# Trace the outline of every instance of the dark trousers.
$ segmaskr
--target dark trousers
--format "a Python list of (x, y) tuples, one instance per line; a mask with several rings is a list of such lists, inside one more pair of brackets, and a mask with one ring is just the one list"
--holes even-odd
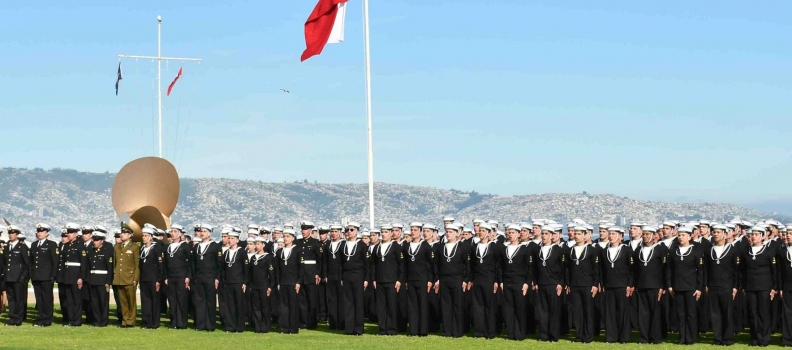
[(638, 315), (638, 298), (637, 293), (633, 293), (628, 299), (630, 304), (629, 313), (631, 328), (631, 330), (639, 330)]
[(318, 316), (320, 320), (327, 320), (328, 313), (327, 296), (326, 291), (327, 285), (323, 280), (318, 287), (318, 292), (319, 312)]
[(196, 330), (206, 330), (210, 331), (215, 329), (217, 316), (217, 290), (215, 287), (214, 281), (199, 281), (192, 285), (191, 284), (191, 289), (193, 297), (194, 307), (194, 319)]
[(106, 285), (91, 285), (89, 289), (90, 291), (91, 311), (93, 314), (93, 325), (97, 327), (107, 327), (109, 320), (109, 293), (105, 286)]
[(428, 294), (429, 312), (429, 320), (430, 318), (429, 327), (429, 333), (437, 333), (440, 329), (440, 324), (442, 321), (442, 315), (441, 308), (440, 295), (433, 290)]
[(393, 335), (397, 334), (397, 316), (398, 312), (397, 305), (397, 293), (395, 289), (395, 283), (378, 283), (376, 287), (377, 309), (378, 307), (377, 313), (379, 328), (378, 334), (383, 335)]
[(305, 324), (307, 329), (316, 329), (318, 320), (319, 304), (319, 286), (313, 282), (301, 285), (300, 298), (301, 319)]
[(375, 290), (372, 285), (371, 287), (364, 289), (364, 315), (366, 319), (370, 322), (377, 323), (377, 317), (376, 294)]
[(676, 309), (674, 305), (675, 300), (670, 293), (666, 293), (662, 295), (660, 302), (661, 318), (661, 336), (664, 340), (669, 332), (679, 332), (678, 326), (678, 322), (677, 318)]
[(591, 294), (591, 289), (590, 285), (585, 287), (571, 287), (571, 295), (572, 307), (574, 311), (573, 322), (576, 332), (576, 339), (587, 344), (593, 340), (595, 326), (594, 323), (594, 299)]
[(526, 336), (532, 335), (536, 333), (536, 313), (535, 315), (536, 306), (537, 292), (530, 288), (526, 297), (526, 307), (525, 312), (528, 316), (525, 329)]
[(220, 281), (217, 291), (217, 296), (219, 307), (220, 316), (220, 320), (221, 324), (224, 323), (225, 319), (224, 313), (225, 313), (227, 309), (225, 287), (225, 283), (221, 282)]
[(409, 282), (407, 290), (408, 302), (409, 334), (415, 336), (415, 335), (424, 336), (429, 334), (429, 315), (430, 311), (429, 300), (429, 292), (427, 292), (427, 282)]
[(61, 312), (63, 317), (62, 321), (64, 325), (69, 324), (69, 314), (68, 307), (69, 305), (67, 301), (67, 291), (68, 285), (58, 282), (58, 291), (59, 301)]
[(698, 339), (698, 327), (699, 323), (697, 319), (698, 311), (698, 305), (693, 291), (675, 291), (673, 304), (675, 308), (676, 314), (675, 320), (678, 322), (679, 340), (679, 344), (691, 345)]
[(168, 294), (169, 312), (171, 324), (171, 328), (185, 329), (187, 327), (188, 313), (187, 305), (188, 299), (188, 292), (185, 285), (185, 278), (169, 278), (167, 292)]
[(782, 306), (781, 319), (782, 317), (782, 325), (781, 329), (782, 333), (782, 346), (792, 346), (792, 290), (784, 290), (782, 292), (784, 296), (781, 300)]
[(699, 333), (703, 333), (708, 331), (711, 326), (710, 317), (710, 309), (709, 294), (702, 291), (701, 295), (697, 302), (697, 318), (698, 324), (697, 329)]
[(140, 282), (141, 306), (142, 326), (149, 328), (158, 328), (160, 325), (160, 292), (157, 292), (156, 287), (156, 282), (152, 281), (145, 281)]
[(344, 315), (345, 311), (344, 304), (344, 292), (340, 281), (328, 281), (326, 284), (327, 308), (327, 313), (330, 330), (339, 330), (344, 329)]
[(732, 296), (733, 288), (710, 288), (708, 294), (709, 309), (714, 341), (714, 345), (732, 345), (734, 342), (734, 330), (733, 326), (734, 308), (734, 301)]
[(658, 298), (659, 289), (651, 288), (636, 289), (638, 301), (638, 320), (640, 340), (641, 343), (660, 343), (662, 340), (661, 332), (662, 312)]
[(345, 302), (345, 326), (346, 334), (351, 335), (358, 335), (363, 333), (364, 329), (364, 311), (363, 307), (364, 295), (364, 281), (362, 280), (352, 279), (354, 280), (345, 280), (343, 284)]
[[(497, 307), (496, 300), (496, 295), (492, 283), (474, 283), (472, 293), (472, 317), (474, 325), (474, 335), (477, 337), (493, 338), (497, 336), (496, 329), (496, 311)], [(512, 313), (517, 310), (506, 310), (506, 312)]]
[(160, 301), (159, 306), (160, 304), (160, 311), (159, 309), (160, 314), (164, 314), (169, 315), (169, 311), (168, 304), (169, 306), (168, 297), (168, 285), (164, 283), (162, 283), (160, 287)]
[(771, 309), (770, 290), (764, 291), (747, 291), (746, 296), (748, 305), (750, 332), (750, 345), (768, 346), (772, 329), (771, 318)]
[(504, 296), (503, 311), (504, 320), (507, 328), (507, 339), (516, 340), (524, 340), (526, 335), (524, 331), (528, 316), (524, 311), (527, 297), (522, 294), (522, 284), (510, 284), (504, 283), (503, 292)]
[(296, 334), (299, 332), (299, 313), (300, 315), (298, 296), (294, 285), (281, 285), (279, 293), (280, 301), (280, 311), (279, 324), (281, 333)]
[(89, 289), (89, 285), (85, 284), (80, 289), (77, 284), (59, 284), (59, 289), (63, 288), (66, 304), (65, 302), (66, 308), (62, 308), (62, 312), (68, 312), (64, 317), (64, 324), (67, 324), (71, 326), (81, 326), (82, 322), (82, 310), (83, 304), (82, 297), (83, 289)]
[(463, 300), (464, 294), (462, 290), (462, 280), (452, 280), (450, 281), (441, 281), (440, 286), (440, 295), (442, 318), (445, 337), (463, 337)]
[(396, 321), (397, 328), (397, 332), (402, 333), (407, 332), (409, 314), (409, 310), (408, 295), (406, 289), (408, 283), (402, 283), (402, 285), (397, 293), (397, 305), (398, 311)]
[(278, 322), (280, 315), (281, 304), (280, 301), (280, 291), (274, 286), (270, 295), (270, 309), (272, 314), (272, 318), (273, 322)]
[(24, 319), (26, 313), (28, 292), (27, 291), (27, 279), (19, 282), (6, 282), (6, 290), (8, 301), (8, 309), (9, 319), (8, 324), (15, 325), (21, 325)]
[(631, 312), (629, 299), (626, 295), (626, 286), (619, 288), (607, 288), (604, 294), (605, 302), (603, 317), (605, 318), (605, 336), (606, 342), (628, 342), (630, 338), (631, 327), (630, 316)]
[(561, 317), (562, 301), (556, 290), (556, 285), (545, 285), (538, 287), (538, 292), (536, 306), (536, 315), (539, 331), (539, 340), (546, 341), (557, 341), (561, 330)]
[(32, 281), (35, 296), (37, 313), (36, 324), (47, 326), (52, 325), (54, 304), (53, 295), (53, 290), (54, 282), (50, 281)]
[(226, 331), (233, 332), (243, 332), (245, 327), (246, 304), (247, 305), (245, 294), (242, 288), (242, 284), (225, 284), (225, 294), (227, 311), (225, 313), (224, 323)]
[(271, 317), (269, 296), (267, 296), (267, 289), (262, 287), (263, 288), (255, 288), (249, 291), (251, 303), (250, 318), (250, 323), (256, 333), (269, 333), (271, 326)]
[(92, 304), (90, 299), (91, 293), (91, 289), (87, 282), (84, 282), (84, 286), (81, 290), (82, 309), (85, 314), (86, 318), (86, 324), (95, 324), (94, 313), (91, 309)]
[(122, 302), (121, 304), (120, 299), (118, 288), (117, 286), (113, 285), (111, 288), (113, 292), (113, 296), (116, 307), (115, 314), (118, 324), (123, 324)]

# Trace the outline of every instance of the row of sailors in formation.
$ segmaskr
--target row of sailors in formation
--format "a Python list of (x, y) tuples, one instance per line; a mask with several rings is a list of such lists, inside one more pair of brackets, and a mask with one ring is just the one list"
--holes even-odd
[[(172, 328), (185, 328), (188, 308), (192, 307), (197, 330), (214, 330), (216, 302), (219, 298), (223, 325), (231, 332), (243, 331), (246, 320), (258, 331), (267, 332), (272, 311), (278, 314), (281, 333), (297, 333), (300, 326), (316, 328), (320, 304), (324, 304), (331, 328), (344, 329), (353, 336), (362, 333), (367, 291), (373, 291), (376, 317), (383, 335), (405, 331), (418, 336), (429, 334), (432, 323), (443, 323), (443, 335), (459, 337), (472, 325), (476, 336), (490, 338), (499, 334), (505, 322), (508, 339), (522, 339), (539, 327), (539, 340), (556, 341), (566, 327), (560, 319), (567, 313), (578, 341), (590, 342), (603, 323), (607, 342), (628, 342), (630, 328), (638, 328), (641, 342), (660, 342), (667, 326), (675, 325), (683, 344), (695, 343), (702, 317), (710, 320), (716, 344), (730, 345), (734, 340), (733, 316), (738, 295), (745, 300), (752, 345), (767, 345), (773, 326), (771, 304), (783, 297), (783, 290), (792, 289), (792, 254), (788, 248), (784, 225), (770, 220), (753, 226), (746, 222), (719, 224), (698, 221), (695, 226), (668, 221), (660, 227), (631, 223), (629, 244), (621, 244), (626, 230), (601, 222), (598, 239), (592, 239), (593, 228), (580, 221), (569, 226), (570, 242), (561, 242), (561, 225), (538, 221), (528, 225), (508, 224), (503, 245), (492, 223), (474, 222), (475, 239), (459, 237), (464, 229), (452, 222), (445, 224), (444, 244), (437, 244), (440, 233), (434, 226), (411, 222), (409, 236), (402, 237), (401, 224), (384, 225), (367, 246), (359, 237), (360, 224), (334, 225), (319, 230), (320, 239), (311, 239), (315, 226), (309, 222), (301, 222), (301, 241), (292, 228), (274, 229), (273, 238), (283, 246), (265, 237), (260, 227), (250, 226), (247, 255), (240, 245), (238, 230), (223, 230), (223, 245), (211, 241), (212, 226), (203, 224), (195, 226), (195, 235), (202, 241), (194, 246), (182, 244), (183, 228), (175, 224), (170, 230), (170, 243), (156, 244), (156, 230), (144, 227), (144, 246), (140, 251), (136, 284), (141, 283), (144, 328), (156, 326), (156, 296), (163, 289), (167, 289)], [(110, 288), (101, 277), (114, 269), (101, 270), (92, 265), (98, 256), (78, 243), (74, 249), (78, 227), (69, 223), (64, 232), (57, 272), (50, 277), (65, 286), (82, 281)], [(19, 241), (19, 228), (9, 227), (10, 243), (3, 252), (5, 280), (9, 294), (10, 324), (19, 324), (19, 294), (16, 289), (39, 269), (39, 256), (34, 262)], [(96, 253), (105, 244), (103, 231), (95, 231), (92, 237)], [(69, 268), (80, 266), (77, 282), (68, 280)], [(792, 336), (785, 321), (782, 329), (784, 345)], [(79, 305), (67, 297), (60, 302), (75, 311)], [(96, 318), (106, 318), (106, 295)], [(79, 313), (69, 314), (70, 325), (79, 325)], [(151, 282), (153, 293), (143, 291), (143, 280)], [(49, 227), (40, 224), (37, 231), (48, 233)], [(64, 252), (76, 250), (75, 259)], [(565, 313), (564, 300), (572, 305)]]

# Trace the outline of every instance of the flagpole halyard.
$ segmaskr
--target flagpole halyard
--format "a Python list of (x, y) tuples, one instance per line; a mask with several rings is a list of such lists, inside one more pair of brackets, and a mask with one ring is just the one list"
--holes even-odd
[(367, 120), (368, 144), (368, 176), (369, 198), (369, 210), (370, 222), (369, 226), (372, 230), (375, 226), (374, 199), (374, 186), (373, 163), (373, 143), (372, 120), (371, 93), (370, 53), (368, 0), (363, 0), (364, 30), (365, 71), (365, 77)]

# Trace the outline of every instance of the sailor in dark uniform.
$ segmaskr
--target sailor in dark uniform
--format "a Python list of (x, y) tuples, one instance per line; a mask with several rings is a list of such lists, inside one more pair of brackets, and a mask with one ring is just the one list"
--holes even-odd
[(595, 327), (594, 308), (594, 298), (598, 293), (600, 282), (599, 249), (597, 245), (588, 244), (591, 236), (590, 232), (586, 227), (576, 226), (573, 229), (573, 237), (576, 245), (570, 248), (569, 259), (565, 265), (568, 282), (567, 293), (571, 295), (572, 306), (574, 310), (573, 321), (576, 331), (575, 341), (590, 343), (593, 339)]
[(229, 248), (223, 255), (223, 267), (221, 275), (221, 279), (224, 285), (227, 309), (224, 314), (225, 317), (223, 321), (227, 333), (239, 333), (243, 332), (245, 327), (246, 303), (245, 293), (247, 293), (249, 265), (248, 257), (245, 248), (239, 246), (239, 232), (232, 232), (228, 234), (229, 236)]
[(778, 283), (781, 300), (783, 308), (782, 311), (782, 346), (792, 346), (792, 230), (790, 230), (791, 225), (786, 224), (786, 229), (782, 231), (782, 236), (784, 243), (779, 250), (777, 254)]
[(329, 242), (325, 248), (324, 261), (322, 265), (323, 269), (323, 274), (326, 286), (328, 323), (331, 330), (340, 330), (344, 329), (344, 316), (345, 312), (344, 303), (344, 292), (341, 284), (342, 272), (342, 251), (345, 241), (342, 237), (342, 225), (329, 225), (330, 237)]
[(435, 284), (435, 290), (440, 296), (444, 336), (457, 338), (463, 336), (463, 295), (466, 291), (470, 276), (470, 252), (466, 245), (459, 242), (458, 237), (460, 229), (456, 224), (446, 225), (446, 242), (439, 247), (441, 254), (437, 259), (438, 269), (438, 279)]
[(698, 339), (698, 326), (696, 301), (700, 298), (705, 286), (703, 247), (692, 245), (690, 235), (693, 229), (689, 227), (681, 227), (678, 232), (677, 243), (674, 250), (669, 253), (667, 271), (667, 279), (668, 293), (674, 300), (673, 304), (676, 312), (676, 317), (672, 319), (678, 322), (679, 338), (678, 343), (684, 345), (692, 345)]
[(776, 252), (771, 251), (769, 245), (763, 244), (765, 233), (765, 228), (761, 226), (753, 226), (749, 233), (751, 246), (743, 251), (743, 255), (740, 260), (742, 288), (747, 300), (748, 305), (750, 332), (750, 346), (768, 346), (772, 330), (771, 317), (771, 303), (775, 296), (777, 289)]
[(734, 316), (734, 301), (738, 293), (740, 253), (739, 249), (726, 242), (726, 237), (729, 233), (726, 226), (714, 225), (712, 236), (712, 246), (704, 251), (707, 291), (709, 298), (709, 308), (712, 327), (714, 345), (733, 345), (735, 333), (732, 320)]
[(373, 286), (376, 292), (377, 304), (378, 310), (377, 310), (379, 329), (378, 335), (397, 335), (397, 327), (398, 307), (397, 294), (402, 287), (402, 283), (405, 279), (404, 262), (404, 258), (401, 247), (398, 243), (392, 240), (392, 226), (384, 224), (381, 228), (382, 240), (375, 246), (371, 259), (373, 262), (371, 271)]
[[(364, 318), (373, 323), (378, 323), (376, 290), (373, 287), (364, 289)], [(376, 228), (373, 228), (369, 231), (358, 232), (357, 238), (366, 245), (369, 256), (373, 255), (374, 247), (380, 242), (380, 229)], [(369, 263), (373, 265), (373, 260), (369, 259)], [(372, 268), (370, 265), (370, 271)]]
[(521, 229), (521, 225), (513, 224), (506, 227), (506, 234), (509, 245), (504, 248), (498, 247), (500, 251), (498, 258), (498, 264), (500, 279), (499, 287), (503, 294), (503, 314), (507, 329), (507, 339), (514, 340), (523, 340), (526, 336), (525, 332), (527, 320), (530, 316), (524, 312), (528, 291), (532, 283), (532, 270), (533, 259), (527, 246), (520, 244), (519, 236)]
[(630, 321), (630, 305), (628, 299), (633, 294), (633, 252), (629, 245), (622, 244), (624, 229), (612, 225), (608, 230), (608, 246), (600, 251), (601, 284), (605, 298), (604, 312), (606, 337), (605, 341), (609, 343), (625, 343), (629, 341), (631, 328)]
[(658, 343), (662, 342), (661, 327), (661, 315), (660, 300), (665, 291), (667, 258), (668, 250), (665, 245), (656, 243), (655, 234), (657, 230), (654, 226), (644, 225), (642, 229), (642, 245), (634, 253), (633, 259), (635, 262), (634, 266), (636, 295), (638, 300), (637, 310), (640, 339), (639, 343)]
[(154, 237), (155, 231), (151, 228), (142, 228), (142, 237), (143, 245), (141, 249), (139, 260), (140, 268), (140, 289), (141, 307), (142, 329), (157, 329), (160, 325), (160, 293), (161, 289), (164, 284), (163, 263), (163, 251), (155, 241)]
[(542, 242), (533, 259), (533, 274), (535, 283), (534, 288), (537, 292), (536, 311), (535, 310), (539, 331), (539, 340), (557, 342), (561, 331), (561, 318), (562, 306), (561, 295), (566, 285), (565, 265), (566, 261), (565, 253), (563, 248), (553, 243), (553, 236), (557, 234), (554, 227), (546, 225), (541, 228), (541, 238)]
[[(402, 281), (403, 286), (397, 292), (397, 306), (398, 310), (396, 322), (397, 326), (397, 330), (399, 333), (403, 333), (407, 331), (408, 320), (409, 316), (409, 309), (408, 294), (406, 286), (408, 282)], [(391, 224), (392, 229), (392, 240), (399, 245), (405, 258), (407, 257), (407, 248), (409, 244), (410, 237), (404, 233), (404, 224), (396, 222)]]
[(471, 284), (468, 289), (472, 289), (472, 313), (475, 332), (474, 336), (492, 339), (498, 335), (496, 322), (496, 318), (498, 305), (496, 296), (500, 287), (501, 263), (501, 256), (505, 247), (490, 240), (492, 227), (485, 223), (480, 223), (478, 227), (479, 233), (479, 241), (473, 248), (471, 255)]
[[(58, 296), (63, 318), (63, 324), (65, 325), (69, 323), (68, 318), (67, 290), (61, 279), (62, 274), (58, 271), (56, 273), (56, 280), (58, 284)], [(57, 247), (59, 252), (63, 251), (64, 246), (70, 242), (67, 229), (64, 226), (61, 230), (60, 242)], [(61, 269), (60, 253), (59, 254), (59, 260), (56, 269), (57, 270)], [(4, 273), (4, 269), (0, 271), (0, 280), (2, 280), (2, 273)], [(0, 289), (1, 294), (5, 289)], [(0, 311), (3, 307), (0, 305)], [(0, 265), (2, 265), (2, 261), (0, 261)], [(0, 299), (0, 304), (3, 303)]]
[(321, 278), (319, 286), (319, 322), (323, 323), (328, 321), (328, 305), (326, 275), (324, 275), (325, 268), (324, 265), (327, 260), (326, 257), (330, 244), (329, 234), (330, 230), (328, 226), (319, 226), (314, 229), (318, 232), (319, 242), (323, 251), (322, 260), (322, 267), (320, 276)]
[(410, 232), (411, 240), (407, 245), (405, 260), (407, 287), (406, 290), (408, 297), (408, 319), (409, 327), (408, 336), (426, 336), (429, 332), (430, 312), (429, 295), (436, 273), (436, 265), (434, 261), (435, 256), (432, 247), (423, 239), (422, 224), (418, 222), (414, 222), (410, 224)]
[(9, 241), (4, 250), (6, 270), (5, 277), (8, 299), (9, 320), (5, 325), (12, 326), (20, 326), (26, 313), (27, 303), (27, 284), (30, 278), (31, 263), (28, 246), (23, 243), (19, 238), (22, 233), (21, 229), (11, 224), (7, 229), (9, 237)]
[(164, 254), (164, 268), (166, 280), (168, 299), (168, 303), (170, 307), (170, 313), (171, 329), (186, 329), (187, 325), (188, 311), (187, 304), (189, 291), (193, 277), (193, 269), (191, 245), (183, 242), (181, 238), (182, 234), (180, 230), (170, 230), (170, 241), (174, 242), (167, 245)]
[(318, 321), (319, 307), (319, 286), (321, 281), (322, 261), (323, 249), (321, 243), (316, 239), (311, 237), (312, 232), (315, 227), (314, 223), (309, 221), (304, 221), (300, 224), (303, 236), (301, 256), (303, 271), (301, 275), (303, 279), (301, 298), (301, 318), (304, 322), (307, 329), (316, 329)]
[[(90, 299), (91, 293), (86, 280), (85, 287), (81, 289), (82, 301), (83, 305), (82, 309), (85, 314), (86, 323), (91, 324), (95, 323), (93, 318), (94, 313), (91, 309), (92, 304)], [(92, 242), (92, 235), (94, 230), (92, 226), (88, 225), (83, 225), (81, 228), (81, 232), (82, 244), (86, 253), (93, 249)], [(86, 274), (86, 278), (88, 277)]]
[(294, 245), (295, 233), (293, 229), (284, 229), (283, 234), (284, 246), (276, 252), (278, 263), (278, 286), (280, 301), (280, 320), (279, 318), (280, 332), (283, 334), (297, 334), (299, 331), (299, 302), (298, 297), (301, 292), (302, 273), (301, 248)]
[(344, 290), (346, 312), (345, 315), (345, 329), (347, 335), (362, 335), (364, 328), (363, 310), (364, 290), (369, 286), (370, 270), (370, 255), (365, 244), (357, 239), (357, 234), (360, 224), (356, 222), (348, 222), (347, 239), (343, 248), (342, 282)]
[(428, 329), (429, 333), (435, 333), (439, 331), (442, 318), (440, 308), (440, 299), (438, 294), (434, 290), (434, 282), (438, 280), (439, 278), (437, 270), (437, 260), (440, 256), (441, 252), (439, 249), (441, 245), (438, 238), (437, 232), (437, 228), (435, 225), (425, 223), (422, 227), (422, 229), (424, 240), (429, 246), (434, 257), (433, 263), (434, 263), (433, 269), (432, 290), (429, 292), (427, 300), (429, 307), (429, 324)]
[(201, 224), (196, 227), (195, 236), (201, 239), (202, 242), (192, 248), (193, 257), (192, 261), (194, 274), (195, 278), (191, 286), (195, 311), (195, 318), (194, 322), (197, 331), (207, 331), (211, 332), (215, 330), (217, 315), (217, 298), (223, 266), (223, 259), (222, 248), (220, 244), (212, 241), (211, 234), (213, 231), (213, 227), (207, 224)]
[(69, 242), (63, 245), (61, 251), (60, 266), (58, 274), (59, 288), (65, 290), (65, 305), (61, 310), (64, 315), (64, 326), (71, 327), (79, 327), (82, 323), (82, 313), (83, 309), (82, 292), (83, 289), (90, 289), (87, 281), (90, 268), (87, 259), (87, 251), (82, 241), (77, 238), (80, 228), (77, 224), (71, 223), (67, 223), (66, 228)]
[(273, 290), (277, 285), (277, 261), (273, 256), (265, 251), (266, 238), (260, 236), (255, 239), (256, 253), (253, 257), (250, 263), (250, 282), (251, 304), (250, 323), (256, 333), (267, 333), (270, 331), (271, 321), (270, 302), (269, 298)]
[(54, 300), (53, 299), (53, 288), (54, 282), (57, 276), (59, 259), (59, 250), (56, 243), (48, 239), (49, 234), (51, 230), (50, 226), (42, 223), (37, 225), (36, 233), (37, 241), (33, 243), (30, 249), (31, 269), (30, 273), (36, 299), (37, 318), (34, 325), (47, 327), (51, 325), (53, 317)]
[(114, 269), (114, 252), (112, 248), (104, 245), (106, 237), (105, 233), (98, 231), (94, 231), (92, 235), (93, 247), (87, 251), (87, 255), (89, 266), (88, 285), (90, 286), (91, 298), (91, 309), (93, 313), (93, 326), (98, 327), (107, 327), (109, 320), (109, 295), (110, 287), (113, 283)]

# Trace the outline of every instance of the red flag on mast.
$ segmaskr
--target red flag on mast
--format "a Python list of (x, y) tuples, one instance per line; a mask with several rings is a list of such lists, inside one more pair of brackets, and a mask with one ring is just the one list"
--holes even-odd
[(320, 54), (327, 43), (334, 43), (343, 42), (343, 38), (345, 11), (345, 3), (349, 0), (319, 0), (317, 4), (307, 20), (305, 24), (305, 34), (306, 48), (301, 57), (302, 62), (313, 56)]
[(167, 92), (167, 96), (169, 96), (173, 87), (179, 79), (182, 74), (183, 67), (180, 67), (176, 77), (175, 77), (173, 81), (169, 86)]

